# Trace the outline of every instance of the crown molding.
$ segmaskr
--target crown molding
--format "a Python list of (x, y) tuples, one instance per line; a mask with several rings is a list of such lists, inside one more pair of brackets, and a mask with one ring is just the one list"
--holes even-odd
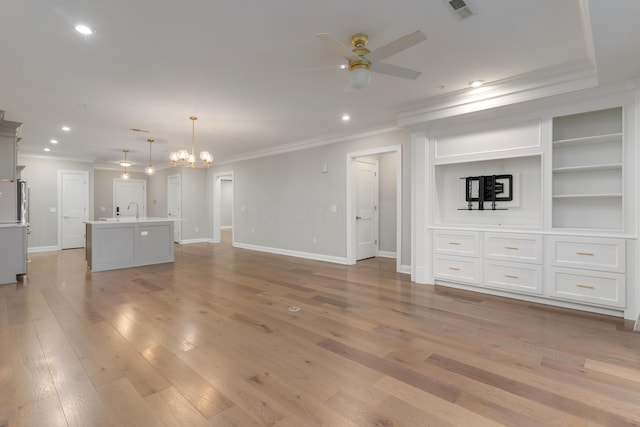
[(487, 84), (475, 89), (466, 89), (446, 94), (433, 98), (422, 104), (410, 106), (398, 112), (398, 126), (405, 128), (421, 128), (427, 123), (431, 121), (504, 106), (548, 97), (594, 87), (598, 85), (595, 67), (590, 61), (582, 60), (567, 63)]
[(63, 157), (41, 154), (37, 154), (28, 152), (24, 152), (18, 151), (17, 155), (19, 159), (20, 158), (32, 158), (49, 160), (60, 161), (70, 161), (84, 163), (88, 163), (93, 164), (95, 161), (84, 158)]
[(333, 144), (335, 143), (348, 141), (402, 130), (399, 126), (386, 126), (385, 127), (373, 128), (355, 133), (344, 133), (334, 134), (311, 138), (291, 143), (280, 145), (235, 156), (230, 157), (220, 162), (214, 162), (212, 166), (218, 166), (258, 158), (281, 154)]

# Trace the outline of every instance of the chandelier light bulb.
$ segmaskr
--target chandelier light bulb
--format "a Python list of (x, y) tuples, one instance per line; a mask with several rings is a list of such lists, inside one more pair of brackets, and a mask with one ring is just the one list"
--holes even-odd
[(145, 174), (150, 176), (155, 174), (155, 169), (154, 167), (150, 165), (145, 168)]

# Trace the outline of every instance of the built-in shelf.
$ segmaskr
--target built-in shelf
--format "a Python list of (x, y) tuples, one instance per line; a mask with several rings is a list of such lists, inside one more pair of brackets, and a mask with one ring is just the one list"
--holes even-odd
[(592, 198), (622, 198), (622, 194), (618, 193), (613, 193), (609, 194), (573, 194), (557, 195), (553, 195), (553, 199), (559, 199)]
[(552, 228), (603, 229), (618, 230), (624, 228), (623, 217), (624, 204), (623, 191), (623, 171), (624, 157), (622, 125), (622, 107), (614, 108), (553, 118), (552, 169)]
[(614, 164), (609, 164), (591, 165), (579, 166), (561, 167), (553, 169), (553, 173), (561, 173), (584, 172), (594, 171), (617, 170), (622, 170), (622, 163), (616, 163)]
[(582, 146), (591, 144), (606, 143), (620, 141), (622, 137), (622, 133), (611, 133), (613, 134), (598, 135), (567, 139), (558, 140), (554, 140), (552, 144), (559, 146), (570, 146), (577, 145)]

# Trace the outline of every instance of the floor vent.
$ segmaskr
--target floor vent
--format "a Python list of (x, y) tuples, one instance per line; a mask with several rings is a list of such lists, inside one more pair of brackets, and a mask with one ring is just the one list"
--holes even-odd
[(447, 7), (454, 15), (458, 20), (463, 20), (475, 14), (469, 7), (464, 0), (445, 0), (445, 4)]

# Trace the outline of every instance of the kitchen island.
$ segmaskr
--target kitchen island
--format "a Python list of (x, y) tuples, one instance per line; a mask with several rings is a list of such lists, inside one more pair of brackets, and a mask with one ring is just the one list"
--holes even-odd
[(110, 218), (86, 222), (86, 260), (89, 269), (93, 272), (171, 262), (174, 262), (174, 220), (167, 218), (144, 217), (146, 218), (123, 217), (119, 218)]

